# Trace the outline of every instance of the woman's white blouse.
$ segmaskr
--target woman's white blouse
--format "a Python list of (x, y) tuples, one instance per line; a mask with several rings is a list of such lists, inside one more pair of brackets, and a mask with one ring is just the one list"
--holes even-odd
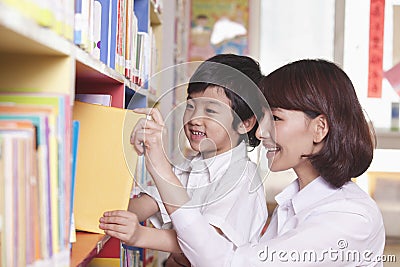
[(278, 204), (266, 232), (257, 244), (249, 244), (236, 248), (224, 238), (218, 235), (195, 209), (180, 209), (174, 212), (171, 217), (175, 227), (180, 245), (185, 254), (194, 266), (330, 266), (384, 266), (379, 257), (383, 254), (385, 239), (385, 233), (381, 214), (374, 201), (353, 182), (349, 182), (339, 189), (333, 188), (320, 176), (300, 191), (296, 180), (275, 197)]

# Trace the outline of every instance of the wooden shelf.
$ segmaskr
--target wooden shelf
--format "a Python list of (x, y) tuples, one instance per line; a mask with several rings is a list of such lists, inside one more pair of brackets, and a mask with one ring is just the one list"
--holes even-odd
[(102, 234), (98, 234), (85, 232), (76, 232), (76, 242), (72, 243), (71, 258), (70, 266), (72, 267), (81, 266), (85, 266), (92, 258), (98, 254), (110, 238), (110, 237)]
[(400, 149), (400, 131), (392, 131), (389, 129), (376, 129), (377, 143), (377, 148), (380, 149)]
[(74, 52), (76, 57), (77, 78), (101, 80), (102, 82), (106, 82), (123, 83), (128, 84), (129, 82), (124, 76), (108, 66), (99, 60), (94, 58), (88, 53), (80, 48), (75, 46)]
[(60, 36), (51, 29), (39, 26), (33, 19), (26, 16), (4, 4), (0, 3), (0, 35), (2, 40), (0, 43), (0, 51), (8, 53), (14, 53), (36, 55), (53, 55), (67, 56), (71, 54), (72, 47), (72, 43)]

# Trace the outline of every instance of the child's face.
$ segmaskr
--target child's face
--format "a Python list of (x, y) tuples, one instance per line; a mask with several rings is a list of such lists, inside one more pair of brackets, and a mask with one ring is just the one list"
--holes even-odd
[[(273, 118), (271, 120), (271, 114), (264, 111), (264, 116), (260, 123), (256, 135), (262, 141), (263, 145), (267, 150), (266, 156), (268, 159), (271, 171), (284, 171), (293, 168), (299, 176), (301, 173), (306, 174), (313, 170), (313, 169), (308, 159), (301, 156), (311, 154), (314, 152), (315, 146), (313, 145), (315, 125), (312, 120), (307, 117), (304, 112), (300, 111), (287, 110), (283, 109), (272, 109), (272, 114)], [(273, 124), (275, 131), (273, 136), (269, 130), (272, 129), (271, 124)]]
[(240, 136), (238, 132), (232, 128), (233, 118), (233, 114), (230, 101), (226, 96), (223, 89), (219, 87), (208, 87), (204, 92), (194, 93), (189, 96), (183, 118), (184, 128), (185, 134), (187, 137), (193, 150), (203, 153), (203, 157), (208, 158), (225, 152), (237, 145)]

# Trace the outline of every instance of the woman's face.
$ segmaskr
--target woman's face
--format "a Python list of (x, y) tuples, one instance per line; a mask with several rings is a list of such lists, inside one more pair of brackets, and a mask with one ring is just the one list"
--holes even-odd
[[(271, 171), (283, 171), (292, 168), (299, 176), (299, 172), (307, 171), (308, 169), (312, 167), (309, 161), (303, 155), (313, 154), (315, 146), (313, 142), (314, 134), (314, 127), (313, 120), (307, 117), (306, 114), (301, 111), (290, 110), (275, 108), (271, 110), (272, 114), (264, 110), (264, 117), (260, 122), (256, 135), (262, 142), (267, 151), (266, 154)], [(273, 133), (271, 129), (275, 130)]]

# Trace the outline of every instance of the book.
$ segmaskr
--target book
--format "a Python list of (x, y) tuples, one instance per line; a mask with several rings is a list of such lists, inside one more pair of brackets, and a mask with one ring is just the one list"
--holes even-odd
[(70, 212), (70, 236), (69, 238), (71, 243), (75, 242), (76, 240), (76, 235), (73, 209), (74, 211), (74, 203), (75, 181), (76, 174), (77, 158), (78, 144), (79, 136), (79, 132), (80, 122), (76, 120), (74, 120), (72, 124), (72, 145), (71, 152), (72, 156), (71, 160), (71, 174), (72, 176), (71, 183)]
[(98, 221), (105, 211), (121, 209), (126, 210), (128, 205), (131, 187), (132, 186), (137, 155), (130, 143), (130, 135), (133, 127), (141, 116), (129, 110), (79, 102), (75, 101), (73, 109), (73, 120), (80, 121), (80, 132), (78, 145), (77, 164), (75, 181), (74, 214), (76, 229), (96, 233), (104, 233), (98, 227)]
[(71, 171), (70, 167), (71, 161), (70, 149), (71, 145), (71, 110), (69, 106), (69, 96), (64, 94), (38, 93), (1, 93), (1, 102), (41, 106), (49, 106), (53, 108), (53, 111), (49, 117), (49, 123), (50, 135), (49, 144), (50, 188), (51, 195), (50, 199), (51, 207), (50, 212), (55, 216), (51, 216), (52, 231), (55, 233), (51, 235), (52, 239), (52, 247), (50, 255), (68, 247), (69, 243), (69, 203), (68, 199), (70, 194), (69, 187), (71, 176)]
[(116, 68), (115, 64), (116, 56), (117, 33), (118, 25), (118, 0), (111, 0), (110, 15), (110, 21), (108, 46), (109, 47), (108, 60), (107, 59), (108, 64), (112, 69)]
[(33, 262), (34, 258), (33, 254), (34, 250), (33, 244), (30, 239), (33, 234), (29, 232), (32, 221), (30, 221), (30, 197), (33, 192), (31, 192), (30, 180), (34, 170), (33, 165), (35, 156), (34, 152), (35, 134), (35, 129), (31, 122), (23, 121), (0, 121), (0, 138), (2, 145), (1, 174), (2, 184), (5, 193), (1, 196), (3, 204), (1, 209), (4, 216), (4, 227), (4, 235), (3, 242), (8, 245), (1, 248), (2, 262), (3, 266), (24, 266)]
[(100, 3), (101, 12), (100, 21), (100, 38), (99, 40), (100, 44), (99, 46), (100, 50), (99, 60), (108, 65), (108, 60), (109, 46), (108, 39), (110, 24), (110, 20), (111, 12), (110, 14), (111, 3), (112, 5), (111, 0), (96, 0), (94, 1)]
[(76, 100), (87, 103), (97, 104), (105, 106), (111, 106), (112, 101), (112, 97), (111, 95), (101, 94), (75, 94), (75, 100)]
[(54, 128), (55, 123), (52, 109), (47, 107), (38, 108), (16, 105), (10, 106), (0, 106), (0, 123), (6, 121), (11, 121), (16, 122), (20, 121), (29, 122), (34, 125), (36, 133), (37, 166), (38, 170), (37, 175), (37, 186), (36, 199), (37, 203), (33, 203), (35, 210), (35, 216), (39, 215), (39, 220), (36, 219), (31, 223), (35, 230), (35, 244), (41, 244), (35, 247), (35, 258), (45, 258), (51, 256), (53, 252), (53, 230), (52, 226), (55, 219), (54, 212), (52, 209), (51, 194), (52, 184), (58, 178), (50, 174), (51, 163), (55, 164), (55, 161), (50, 161), (50, 146), (54, 146), (54, 142), (49, 141), (55, 139)]

